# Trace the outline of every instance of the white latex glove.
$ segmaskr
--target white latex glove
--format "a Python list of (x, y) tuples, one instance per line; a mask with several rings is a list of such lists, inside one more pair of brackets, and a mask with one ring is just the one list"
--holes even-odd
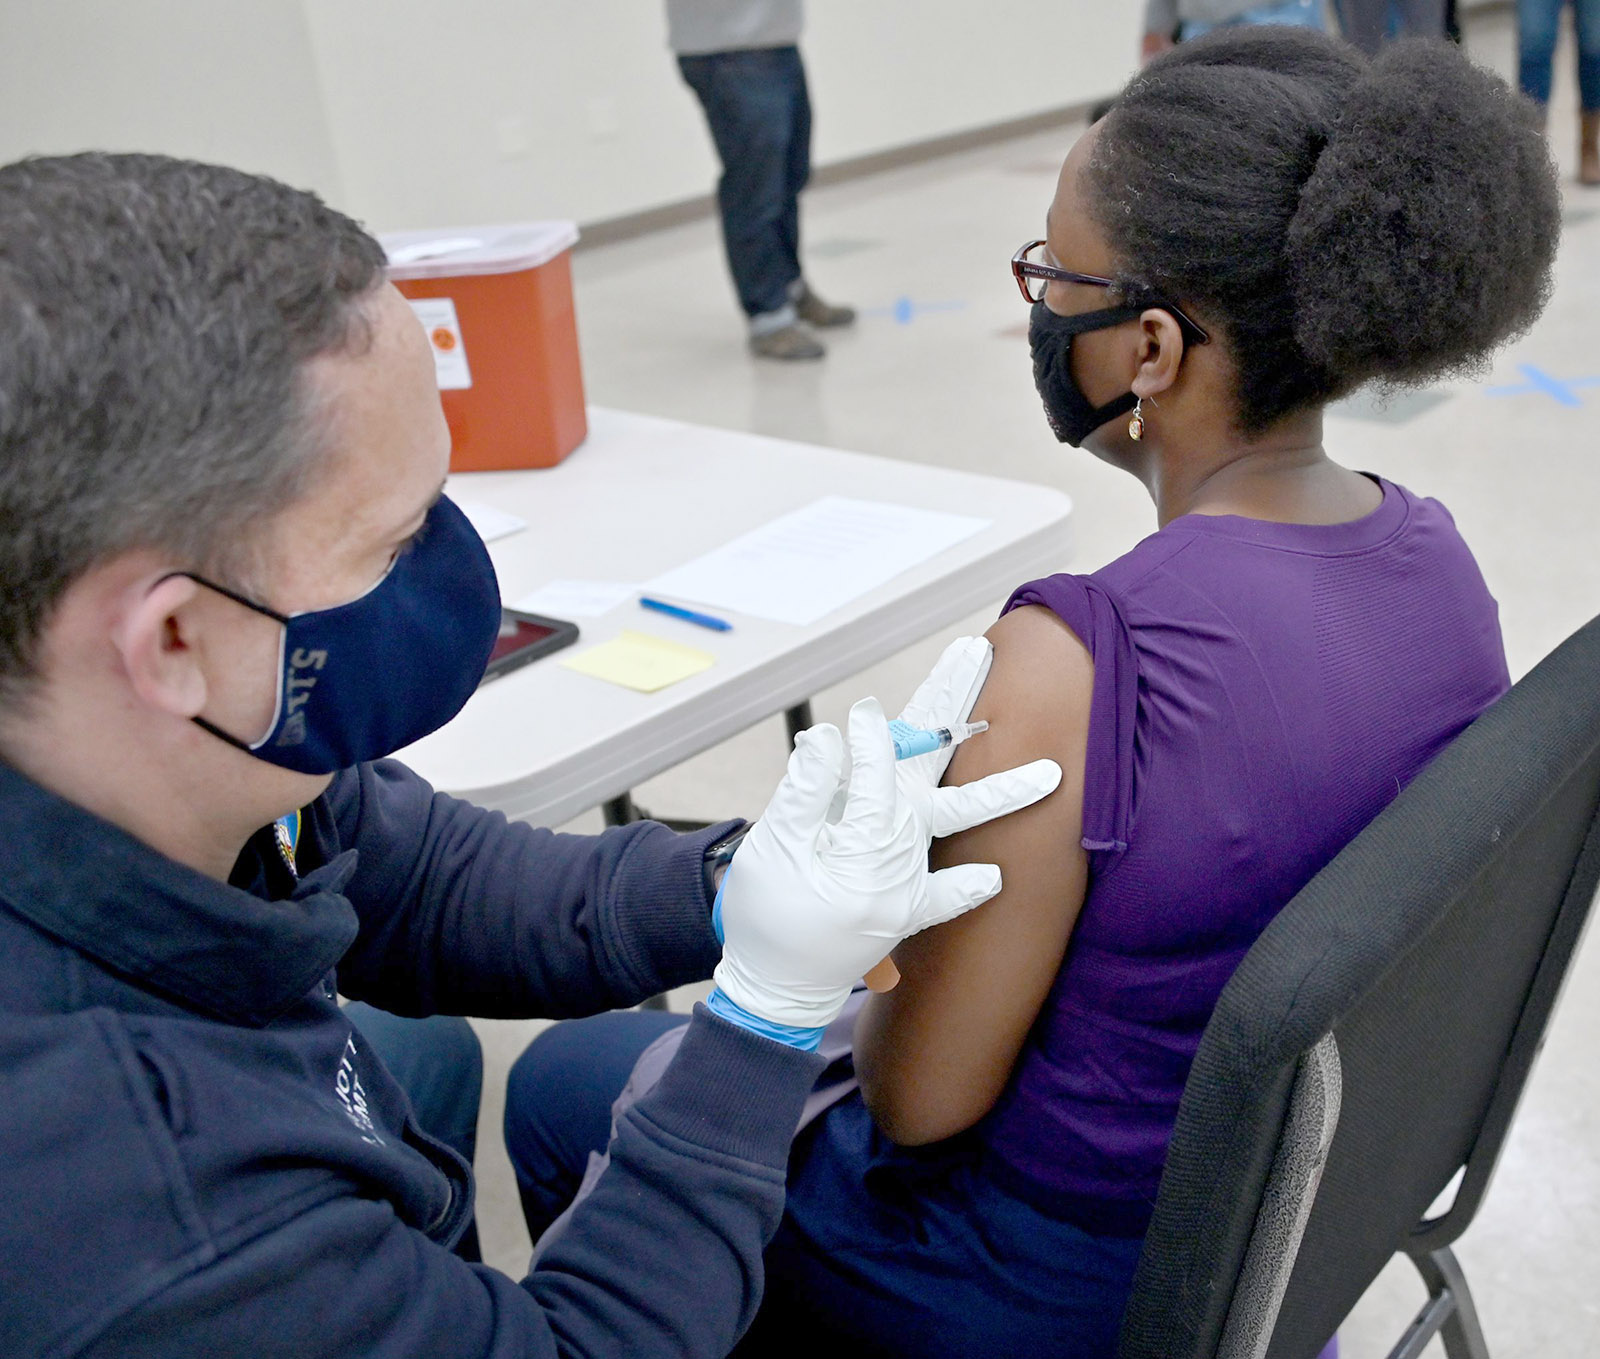
[[(986, 638), (963, 637), (952, 641), (898, 718), (912, 727), (929, 730), (967, 721), (990, 671), (993, 655), (992, 647)], [(896, 763), (896, 776), (905, 795), (920, 800), (928, 789), (935, 789), (954, 756), (954, 746)], [(891, 990), (901, 978), (893, 959), (887, 956), (865, 974), (864, 981), (875, 992)], [(936, 838), (948, 833), (935, 824), (932, 832)], [(835, 805), (842, 811), (842, 798)]]
[[(921, 729), (932, 729), (967, 721), (989, 673), (993, 656), (992, 646), (985, 637), (961, 637), (952, 642), (907, 704), (898, 719)], [(955, 747), (950, 747), (898, 763), (897, 772), (913, 783), (936, 787), (953, 757)], [(935, 837), (949, 833), (935, 830)]]
[[(827, 823), (828, 806), (847, 777), (845, 743), (836, 728), (823, 724), (800, 734), (785, 777), (764, 814), (739, 847), (721, 889), (724, 956), (715, 973), (716, 988), (739, 1009), (769, 1023), (800, 1029), (822, 1028), (837, 1015), (856, 980), (907, 936), (960, 915), (999, 893), (1001, 882), (997, 865), (969, 864), (929, 873), (927, 857), (931, 840), (1028, 806), (1057, 788), (1062, 773), (1054, 761), (1042, 760), (957, 788), (935, 788), (939, 772), (899, 778), (886, 719), (876, 699), (865, 699), (850, 710), (850, 789), (838, 824)], [(920, 699), (969, 704), (981, 682), (970, 646), (918, 691)], [(930, 697), (929, 684), (945, 699)]]
[[(983, 637), (961, 637), (949, 644), (926, 679), (921, 683), (898, 719), (920, 729), (933, 729), (968, 720), (992, 665), (993, 646)], [(909, 788), (936, 787), (953, 759), (954, 745), (897, 763), (897, 780), (904, 780)], [(828, 820), (836, 823), (842, 815), (847, 789), (841, 788), (830, 806)], [(935, 838), (952, 832), (934, 829)]]

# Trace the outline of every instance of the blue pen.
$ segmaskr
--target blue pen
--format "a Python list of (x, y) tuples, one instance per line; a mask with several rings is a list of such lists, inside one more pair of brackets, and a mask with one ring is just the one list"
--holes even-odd
[(714, 616), (694, 611), (650, 597), (641, 597), (640, 602), (642, 607), (719, 632), (732, 631), (732, 624)]

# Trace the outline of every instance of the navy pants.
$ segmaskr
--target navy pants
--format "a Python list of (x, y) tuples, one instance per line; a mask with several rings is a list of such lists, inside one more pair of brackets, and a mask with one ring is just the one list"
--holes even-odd
[[(447, 1016), (418, 1019), (395, 1016), (359, 1001), (345, 1005), (345, 1014), (406, 1094), (420, 1127), (463, 1157), (469, 1165), (473, 1164), (482, 1084), (482, 1058), (480, 1042), (465, 1019)], [(481, 1259), (475, 1223), (470, 1223), (456, 1247), (456, 1253), (473, 1262)]]
[(581, 1183), (590, 1150), (603, 1151), (610, 1140), (611, 1108), (643, 1050), (665, 1031), (688, 1021), (685, 1015), (653, 1011), (617, 1011), (584, 1020), (557, 1024), (541, 1033), (517, 1061), (509, 1074), (504, 1119), (504, 1138), (516, 1176), (529, 1235), (535, 1242), (569, 1204)]
[[(736, 1354), (749, 1356), (813, 1349), (831, 1340), (854, 1358), (912, 1354), (924, 1359), (982, 1354), (1045, 1354), (1071, 1359), (1111, 1359), (1141, 1242), (1137, 1239), (1098, 1238), (1044, 1215), (989, 1183), (971, 1143), (954, 1142), (926, 1150), (898, 1149), (880, 1136), (858, 1096), (850, 1097), (802, 1133), (790, 1162), (788, 1210), (766, 1257), (766, 1291), (758, 1317)], [(611, 1106), (643, 1048), (684, 1017), (655, 1012), (618, 1013), (558, 1025), (537, 1038), (515, 1065), (507, 1090), (506, 1140), (535, 1238), (561, 1212), (581, 1179), (589, 1151), (603, 1149), (609, 1133)]]
[(751, 317), (780, 312), (792, 303), (791, 288), (800, 278), (798, 197), (810, 174), (811, 110), (799, 48), (788, 46), (679, 57), (680, 71), (701, 102), (723, 170), (717, 191), (727, 260), (741, 306)]
[[(1519, 74), (1521, 91), (1541, 104), (1548, 103), (1552, 85), (1552, 64), (1558, 36), (1560, 14), (1567, 0), (1518, 0)], [(1582, 109), (1590, 112), (1600, 110), (1600, 0), (1572, 0), (1578, 45), (1578, 74)]]

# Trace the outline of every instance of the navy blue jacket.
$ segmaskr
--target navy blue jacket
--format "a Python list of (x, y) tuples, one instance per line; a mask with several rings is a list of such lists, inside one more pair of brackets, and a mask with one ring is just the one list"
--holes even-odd
[(395, 1012), (523, 1016), (595, 1013), (707, 975), (718, 957), (702, 875), (702, 849), (719, 831), (683, 837), (646, 822), (592, 837), (556, 836), (436, 793), (405, 767), (386, 761), (344, 772), (306, 813), (295, 881), (267, 829), (250, 842), (228, 886), (196, 873), (0, 765), (0, 1352), (7, 1356), (427, 1356), (722, 1355), (750, 1320), (760, 1295), (762, 1249), (780, 1220), (787, 1148), (820, 1059), (755, 1036), (699, 1009), (670, 1071), (620, 1127), (609, 1172), (561, 1240), (521, 1284), (449, 1252), (472, 1210), (468, 1168), (416, 1126), (403, 1095), (339, 1011), (334, 988)]

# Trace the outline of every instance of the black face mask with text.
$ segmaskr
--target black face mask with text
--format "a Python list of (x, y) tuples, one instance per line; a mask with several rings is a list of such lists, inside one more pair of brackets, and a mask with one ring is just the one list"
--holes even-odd
[(1058, 440), (1079, 448), (1086, 437), (1110, 420), (1133, 409), (1137, 399), (1131, 391), (1097, 407), (1092, 404), (1075, 382), (1071, 370), (1072, 341), (1077, 335), (1122, 324), (1141, 316), (1144, 307), (1126, 306), (1101, 309), (1070, 316), (1057, 315), (1041, 301), (1034, 303), (1028, 329), (1035, 383), (1044, 404), (1047, 419)]

